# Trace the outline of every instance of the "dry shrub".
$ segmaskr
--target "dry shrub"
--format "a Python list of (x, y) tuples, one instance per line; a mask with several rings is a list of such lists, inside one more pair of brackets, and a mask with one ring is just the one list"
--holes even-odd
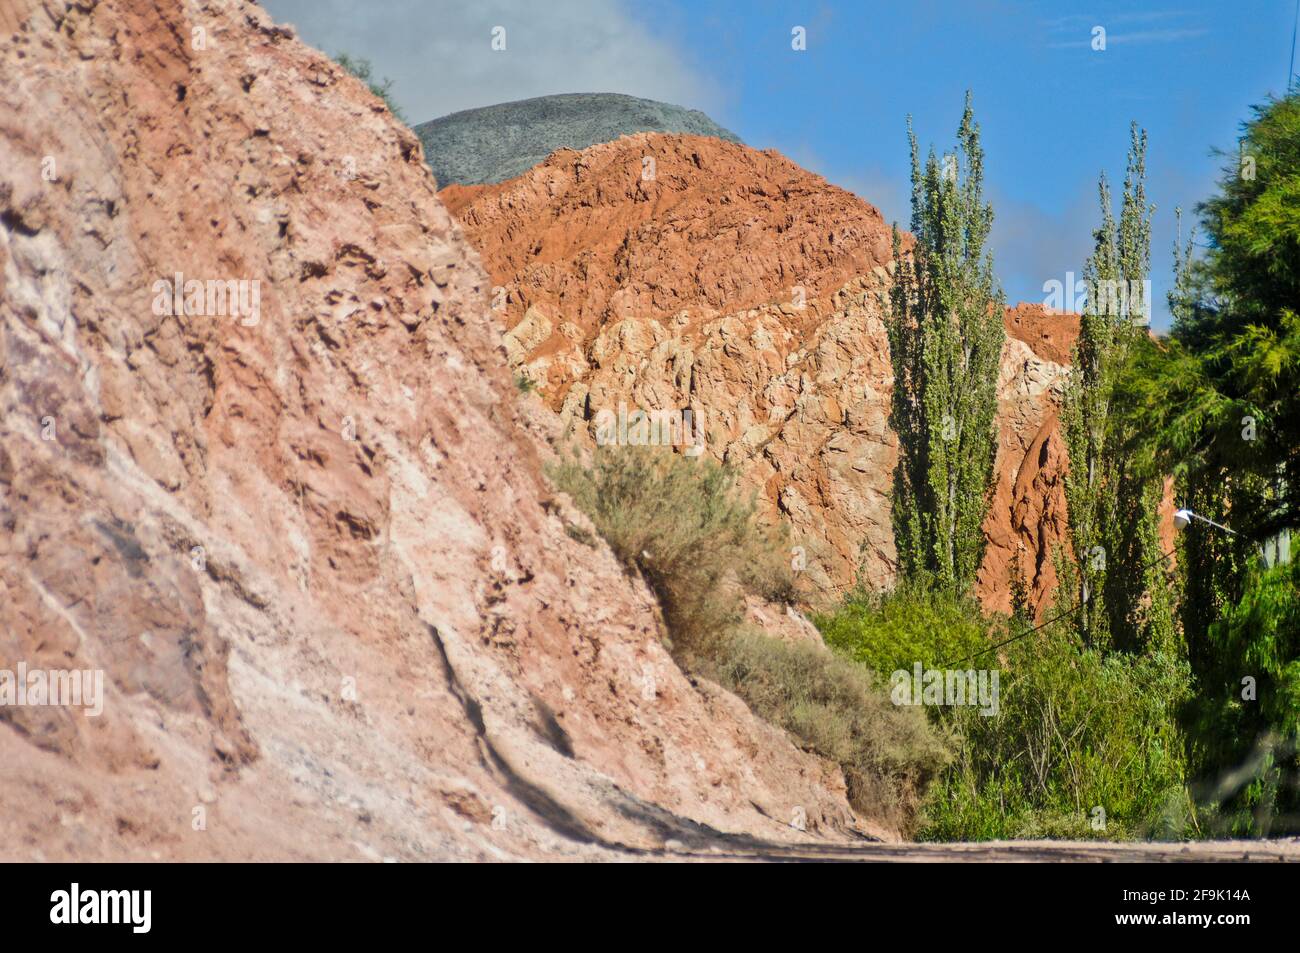
[[(677, 656), (708, 656), (712, 645), (735, 628), (742, 616), (743, 589), (777, 601), (791, 601), (794, 583), (777, 534), (757, 526), (753, 501), (742, 498), (735, 490), (735, 474), (708, 459), (682, 456), (661, 447), (620, 447), (598, 447), (587, 466), (575, 456), (551, 468), (551, 477), (586, 514), (623, 562), (641, 573), (660, 601)], [(738, 580), (742, 588), (726, 584)]]
[(869, 670), (854, 661), (810, 645), (787, 643), (755, 633), (739, 633), (729, 638), (725, 650), (708, 665), (706, 673), (746, 701), (752, 712), (795, 735), (809, 749), (842, 765), (851, 803), (865, 815), (889, 820), (908, 833), (914, 828), (927, 787), (950, 760), (949, 747), (918, 708), (893, 706), (886, 690)]
[(684, 669), (713, 679), (742, 698), (756, 715), (788, 732), (805, 748), (842, 765), (852, 805), (863, 813), (911, 830), (927, 785), (948, 761), (948, 746), (919, 710), (894, 706), (874, 675), (862, 664), (811, 645), (790, 644), (740, 627), (743, 595), (748, 591), (776, 601), (793, 601), (794, 590), (784, 537), (756, 524), (754, 504), (736, 494), (734, 474), (707, 459), (692, 459), (651, 447), (608, 447), (595, 450), (588, 465), (575, 456), (552, 468), (551, 477), (589, 517), (620, 559), (642, 574), (659, 599), (672, 640), (673, 654)]

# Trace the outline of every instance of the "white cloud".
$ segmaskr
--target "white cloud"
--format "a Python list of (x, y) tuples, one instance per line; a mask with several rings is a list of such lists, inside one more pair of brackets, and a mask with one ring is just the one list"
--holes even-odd
[[(1080, 36), (1076, 39), (1060, 39), (1048, 43), (1048, 48), (1059, 49), (1092, 47), (1091, 26), (1107, 27), (1107, 44), (1130, 44), (1137, 45), (1174, 42), (1200, 37), (1209, 33), (1208, 29), (1189, 25), (1179, 25), (1177, 21), (1184, 21), (1193, 14), (1183, 10), (1121, 12), (1100, 16), (1085, 14), (1069, 14), (1041, 22), (1048, 32), (1060, 36)], [(1139, 26), (1147, 28), (1123, 32), (1126, 28)], [(1159, 25), (1173, 21), (1169, 27)], [(1115, 32), (1115, 27), (1121, 28), (1121, 32)]]
[[(389, 77), (394, 81), (392, 95), (410, 123), (417, 124), (458, 110), (544, 95), (571, 92), (618, 92), (706, 110), (717, 107), (718, 88), (685, 61), (675, 48), (632, 17), (619, 0), (569, 0), (559, 3), (526, 0), (369, 0), (262, 0), (273, 18), (296, 25), (302, 40), (332, 55), (341, 51), (371, 60), (376, 78)], [(505, 27), (506, 51), (493, 51), (491, 44), (493, 27)]]
[[(1209, 31), (1203, 28), (1190, 28), (1188, 29), (1177, 29), (1146, 31), (1139, 31), (1131, 33), (1109, 34), (1106, 39), (1108, 45), (1127, 43), (1136, 45), (1152, 43), (1173, 42), (1205, 36)], [(1091, 40), (1078, 40), (1076, 41), (1056, 42), (1047, 44), (1049, 48), (1082, 48), (1091, 46)]]
[[(1162, 11), (1136, 11), (1106, 14), (1104, 22), (1124, 24), (1151, 23), (1157, 21), (1183, 18), (1189, 15), (1189, 10), (1166, 10)], [(1081, 25), (1100, 23), (1104, 20), (1093, 14), (1069, 14), (1042, 22), (1050, 29), (1073, 29)]]

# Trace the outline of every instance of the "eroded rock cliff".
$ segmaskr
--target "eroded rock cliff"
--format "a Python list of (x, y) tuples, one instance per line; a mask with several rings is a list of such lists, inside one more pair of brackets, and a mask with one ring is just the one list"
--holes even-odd
[[(494, 303), (511, 365), (534, 382), (566, 426), (595, 434), (598, 415), (689, 409), (706, 436), (707, 453), (736, 465), (773, 518), (789, 524), (807, 592), (815, 599), (832, 597), (860, 580), (879, 587), (893, 580), (895, 557), (889, 502), (898, 443), (888, 425), (893, 379), (884, 323), (892, 272), (892, 230), (875, 207), (776, 154), (706, 137), (639, 134), (582, 150), (561, 150), (517, 179), (491, 186), (447, 188), (442, 194), (482, 256), (495, 285)], [(1018, 552), (1035, 608), (1045, 607), (1055, 584), (1050, 552), (1064, 537), (1063, 448), (1054, 417), (1077, 328), (1077, 318), (1025, 305), (1009, 310), (1000, 382), (998, 477), (985, 531), (989, 544), (977, 591), (988, 606), (1006, 611)]]
[[(101, 672), (103, 713), (33, 704), (0, 708), (0, 853), (7, 859), (616, 857), (626, 850), (715, 843), (710, 828), (772, 839), (847, 838), (865, 825), (849, 811), (839, 770), (802, 751), (721, 690), (683, 678), (662, 646), (654, 600), (591, 535), (540, 475), (537, 439), (519, 412), (480, 262), (436, 194), (418, 142), (365, 88), (250, 2), (7, 2), (0, 59), (0, 668)], [(853, 360), (830, 342), (824, 360)], [(786, 343), (762, 351), (785, 361)]]

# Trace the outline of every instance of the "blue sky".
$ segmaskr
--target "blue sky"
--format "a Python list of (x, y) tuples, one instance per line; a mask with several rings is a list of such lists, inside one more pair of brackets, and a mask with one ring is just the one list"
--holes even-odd
[[(1104, 169), (1117, 190), (1122, 180), (1131, 119), (1149, 131), (1148, 196), (1155, 203), (1153, 257), (1157, 328), (1167, 324), (1163, 295), (1169, 276), (1175, 205), (1190, 210), (1210, 193), (1223, 161), (1211, 148), (1232, 149), (1249, 107), (1286, 88), (1296, 0), (1170, 0), (1166, 3), (1053, 0), (913, 0), (909, 2), (745, 2), (741, 0), (548, 0), (481, 0), (473, 4), (443, 0), (265, 0), (274, 16), (297, 23), (305, 39), (332, 53), (341, 48), (372, 59), (379, 73), (394, 77), (396, 97), (413, 123), (460, 108), (559, 92), (618, 91), (703, 109), (755, 148), (771, 147), (882, 208), (887, 219), (907, 223), (908, 165), (904, 118), (911, 113), (922, 145), (951, 146), (966, 88), (973, 89), (986, 155), (986, 188), (995, 208), (994, 261), (1009, 300), (1043, 301), (1042, 283), (1080, 269), (1098, 219), (1096, 179)], [(498, 23), (510, 30), (508, 54), (490, 52), (487, 33)], [(807, 50), (791, 50), (791, 28), (806, 27)], [(1091, 49), (1095, 26), (1106, 30), (1106, 50)]]
[[(986, 155), (986, 185), (995, 207), (994, 260), (1009, 299), (1043, 301), (1042, 282), (1080, 268), (1098, 220), (1096, 178), (1104, 169), (1116, 190), (1122, 182), (1131, 120), (1148, 129), (1148, 196), (1157, 207), (1153, 220), (1153, 279), (1158, 305), (1156, 326), (1167, 324), (1163, 289), (1168, 284), (1177, 205), (1189, 211), (1210, 193), (1224, 159), (1211, 154), (1212, 146), (1231, 150), (1250, 106), (1286, 88), (1295, 4), (1292, 0), (1173, 0), (1166, 4), (992, 0), (915, 0), (909, 3), (747, 3), (695, 0), (670, 4), (671, 15), (656, 12), (650, 24), (686, 53), (686, 58), (718, 84), (710, 114), (755, 147), (772, 147), (879, 206), (888, 218), (906, 224), (910, 214), (905, 118), (911, 112), (922, 146), (951, 147), (966, 88), (973, 89)], [(791, 25), (807, 27), (807, 51), (790, 50)], [(1091, 49), (1093, 26), (1106, 28), (1106, 50)]]

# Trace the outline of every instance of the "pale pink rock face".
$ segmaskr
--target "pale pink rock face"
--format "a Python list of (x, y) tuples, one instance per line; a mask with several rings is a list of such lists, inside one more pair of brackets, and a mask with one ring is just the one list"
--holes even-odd
[[(846, 840), (854, 829), (892, 834), (849, 810), (840, 770), (801, 750), (721, 690), (683, 678), (662, 646), (656, 604), (602, 545), (583, 545), (565, 527), (587, 524), (541, 477), (550, 422), (521, 412), (486, 272), (436, 193), (416, 141), (362, 85), (247, 2), (192, 4), (8, 3), (0, 43), (0, 115), (23, 117), (0, 133), (0, 665), (102, 671), (104, 711), (96, 718), (70, 707), (9, 707), (0, 713), (0, 851), (6, 859), (360, 859), (621, 857), (620, 845), (651, 848), (694, 837), (683, 820), (776, 840)], [(879, 541), (873, 564), (886, 569), (889, 552), (871, 482), (893, 453), (880, 416), (887, 384), (874, 309), (854, 302), (875, 289), (870, 279), (852, 293), (812, 284), (843, 316), (797, 335), (770, 309), (745, 320), (720, 316), (694, 347), (691, 366), (734, 447), (806, 523), (840, 565), (860, 531)], [(602, 346), (587, 387), (607, 387), (603, 370), (638, 360), (630, 393), (679, 387), (684, 347), (645, 324)], [(835, 241), (856, 270), (889, 250), (850, 225)], [(549, 342), (621, 333), (552, 316)], [(778, 442), (766, 439), (773, 407), (794, 414)], [(243, 293), (214, 308), (211, 290), (228, 280)], [(738, 203), (730, 220), (741, 245), (749, 227)], [(709, 235), (678, 234), (676, 247), (707, 246)], [(838, 258), (827, 253), (822, 268), (838, 288)], [(526, 349), (546, 325), (540, 322), (514, 345)], [(785, 618), (781, 630), (806, 638), (807, 627)]]

